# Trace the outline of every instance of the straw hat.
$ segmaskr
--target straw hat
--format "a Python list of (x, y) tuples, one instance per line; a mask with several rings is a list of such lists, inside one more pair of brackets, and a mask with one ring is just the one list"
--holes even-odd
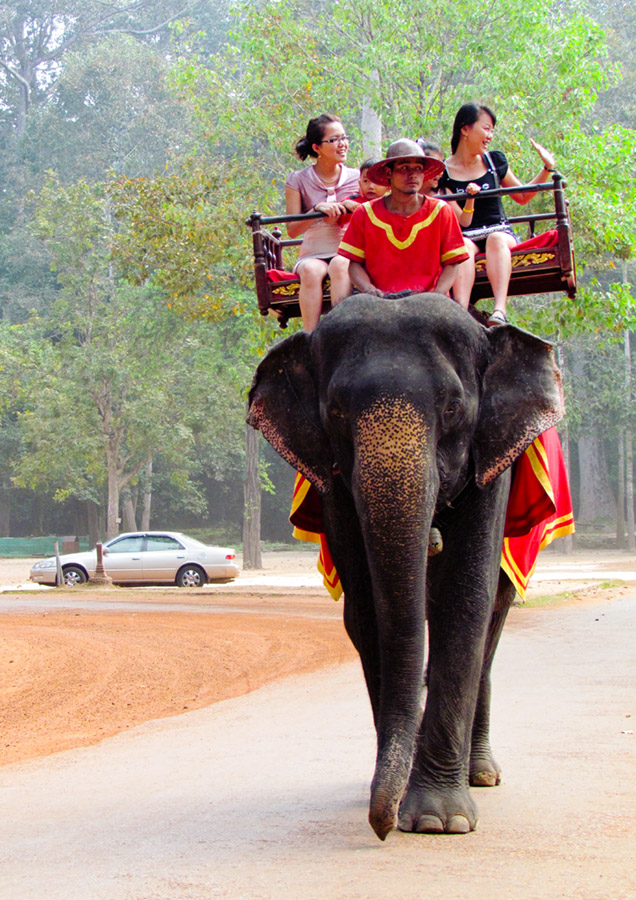
[(410, 161), (422, 162), (424, 169), (424, 178), (427, 180), (441, 175), (445, 169), (444, 163), (436, 158), (425, 156), (424, 152), (417, 142), (403, 138), (392, 143), (388, 148), (386, 158), (375, 164), (367, 170), (367, 176), (370, 181), (383, 186), (390, 186), (390, 178), (386, 168), (387, 163), (400, 163)]

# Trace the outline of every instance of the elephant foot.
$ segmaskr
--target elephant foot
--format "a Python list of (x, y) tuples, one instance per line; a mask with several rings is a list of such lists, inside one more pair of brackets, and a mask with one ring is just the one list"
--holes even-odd
[(490, 750), (490, 749), (471, 754), (469, 774), (469, 782), (472, 787), (490, 787), (499, 785), (501, 781), (502, 772)]
[(400, 830), (406, 832), (437, 834), (465, 834), (476, 829), (478, 822), (477, 808), (471, 797), (467, 788), (456, 788), (445, 790), (435, 790), (429, 787), (419, 788), (411, 786), (400, 806), (398, 824)]

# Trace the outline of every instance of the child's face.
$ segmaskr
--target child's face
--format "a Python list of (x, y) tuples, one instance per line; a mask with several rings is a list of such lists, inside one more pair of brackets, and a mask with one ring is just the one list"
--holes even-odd
[(383, 196), (389, 190), (388, 186), (379, 185), (369, 180), (368, 175), (368, 169), (366, 169), (360, 174), (359, 185), (360, 193), (366, 201), (371, 201)]
[[(437, 190), (441, 174), (424, 182), (422, 192), (427, 195), (433, 193)], [(439, 160), (443, 162), (444, 160), (444, 154), (432, 151), (426, 151), (425, 155)]]

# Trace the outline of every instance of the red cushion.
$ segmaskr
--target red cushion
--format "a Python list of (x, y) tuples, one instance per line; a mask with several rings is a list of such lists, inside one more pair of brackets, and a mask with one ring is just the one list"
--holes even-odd
[(270, 269), (266, 272), (268, 281), (272, 282), (289, 281), (299, 281), (299, 276), (295, 273), (277, 269)]
[(512, 249), (515, 251), (522, 251), (531, 249), (555, 246), (558, 242), (558, 231), (553, 229), (535, 236), (519, 244)]

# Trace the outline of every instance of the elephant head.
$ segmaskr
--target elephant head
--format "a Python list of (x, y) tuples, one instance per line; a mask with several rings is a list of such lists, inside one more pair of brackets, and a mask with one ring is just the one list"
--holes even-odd
[[(499, 477), (540, 433), (560, 420), (563, 414), (562, 386), (550, 344), (509, 325), (487, 329), (445, 296), (428, 294), (395, 300), (382, 300), (361, 294), (347, 299), (322, 320), (313, 334), (296, 334), (274, 347), (259, 366), (251, 389), (248, 420), (292, 466), (304, 474), (323, 496), (327, 537), (345, 592), (345, 625), (361, 656), (378, 734), (378, 749), (369, 820), (381, 838), (391, 829), (409, 777), (418, 769), (417, 789), (425, 797), (421, 819), (476, 823), (476, 810), (468, 799), (467, 755), (487, 629), (497, 583), (508, 481)], [(434, 517), (444, 517), (444, 553), (433, 563), (427, 596), (427, 537)], [(421, 732), (421, 692), (424, 657), (425, 610), (428, 606), (431, 641), (427, 703)], [(441, 758), (458, 783), (435, 790), (430, 769), (439, 772)]]
[(470, 451), (477, 484), (483, 487), (508, 468), (539, 434), (562, 419), (564, 413), (561, 380), (551, 344), (510, 325), (487, 330), (460, 309), (439, 295), (426, 295), (381, 303), (365, 294), (353, 297), (322, 320), (314, 334), (297, 333), (274, 347), (259, 366), (250, 392), (248, 423), (260, 430), (275, 450), (324, 494), (331, 489), (334, 465), (347, 475), (345, 461), (350, 460), (354, 433), (360, 438), (376, 408), (381, 419), (387, 403), (399, 403), (405, 423), (423, 414), (438, 446), (461, 441), (460, 459)]

